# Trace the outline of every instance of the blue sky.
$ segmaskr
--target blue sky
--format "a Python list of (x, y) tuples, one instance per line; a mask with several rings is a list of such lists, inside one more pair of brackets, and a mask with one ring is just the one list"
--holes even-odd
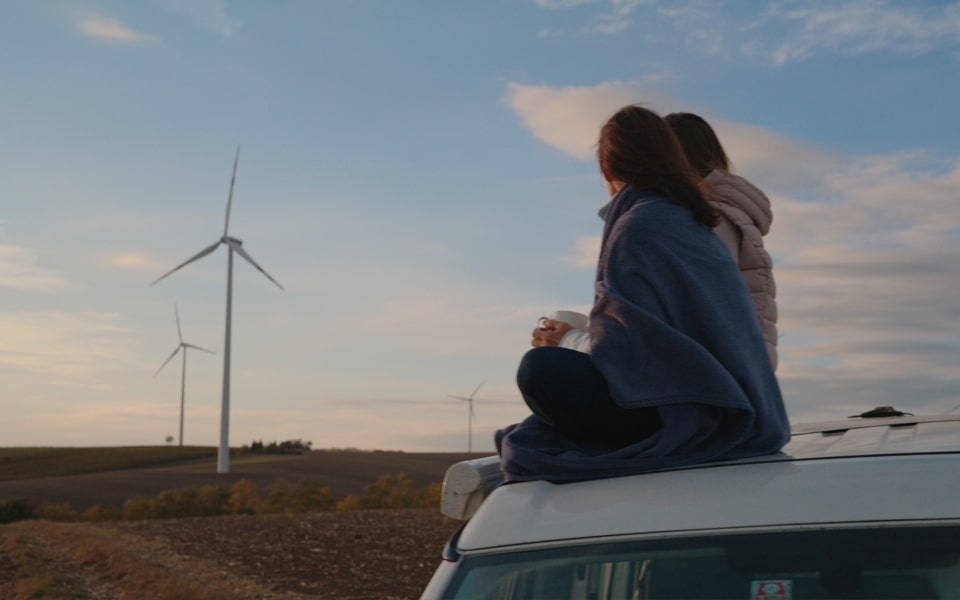
[(473, 447), (492, 451), (492, 431), (527, 415), (513, 380), (537, 318), (556, 308), (588, 310), (600, 223), (595, 210), (607, 200), (592, 153), (598, 127), (618, 106), (639, 101), (662, 113), (694, 110), (715, 125), (738, 171), (764, 189), (773, 201), (775, 221), (766, 243), (775, 260), (780, 312), (780, 382), (793, 420), (839, 419), (881, 404), (921, 413), (953, 410), (960, 397), (960, 2), (555, 0), (379, 1), (76, 0), (7, 0), (0, 8), (0, 395), (0, 446), (160, 444), (179, 427), (180, 360), (153, 374), (178, 343), (173, 306), (178, 304), (184, 340), (218, 352), (188, 354), (185, 443), (215, 445), (218, 441), (226, 260), (223, 248), (151, 287), (150, 282), (219, 238), (235, 149), (242, 144), (229, 232), (286, 289), (281, 291), (245, 262), (235, 265), (231, 444), (300, 438), (319, 446), (450, 451), (467, 449), (467, 405), (448, 395), (467, 395), (478, 385)]

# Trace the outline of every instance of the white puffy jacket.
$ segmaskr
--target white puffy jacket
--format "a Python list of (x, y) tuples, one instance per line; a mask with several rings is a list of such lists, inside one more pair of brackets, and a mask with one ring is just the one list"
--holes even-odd
[(730, 250), (740, 269), (755, 306), (772, 364), (777, 367), (777, 318), (776, 289), (772, 269), (772, 259), (764, 247), (763, 236), (767, 234), (772, 222), (772, 213), (769, 200), (764, 192), (742, 177), (720, 171), (713, 171), (702, 181), (708, 192), (708, 199), (721, 213), (721, 223), (715, 228), (715, 232)]

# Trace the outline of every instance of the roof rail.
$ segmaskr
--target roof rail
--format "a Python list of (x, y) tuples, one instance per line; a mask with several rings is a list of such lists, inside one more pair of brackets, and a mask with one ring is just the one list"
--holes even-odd
[(449, 517), (460, 520), (468, 520), (477, 510), (485, 498), (492, 490), (503, 482), (503, 475), (500, 464), (500, 458), (496, 455), (487, 457), (458, 462), (449, 467), (443, 481), (441, 497), (441, 513)]

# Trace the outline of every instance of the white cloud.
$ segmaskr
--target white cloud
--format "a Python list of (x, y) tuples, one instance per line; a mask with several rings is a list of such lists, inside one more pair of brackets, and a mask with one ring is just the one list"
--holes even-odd
[(541, 8), (565, 10), (579, 6), (596, 2), (596, 0), (534, 0), (534, 3)]
[(227, 0), (168, 0), (168, 7), (170, 11), (186, 17), (197, 27), (203, 30), (214, 32), (224, 38), (228, 38), (235, 34), (240, 26), (239, 20), (229, 15), (227, 11)]
[(568, 258), (567, 262), (573, 266), (584, 268), (595, 268), (596, 266), (600, 251), (601, 240), (600, 236), (579, 237), (575, 243), (575, 252)]
[(38, 266), (39, 258), (33, 250), (22, 247), (10, 245), (0, 245), (0, 288), (12, 289), (24, 292), (53, 293), (58, 292), (71, 287), (70, 282), (54, 270)]
[(122, 325), (117, 315), (98, 313), (66, 313), (50, 311), (23, 311), (18, 313), (6, 313), (0, 317), (0, 329), (3, 333), (4, 346), (0, 353), (0, 369), (32, 373), (50, 383), (66, 386), (99, 387), (104, 384), (103, 374), (126, 362), (134, 345), (132, 331)]
[(793, 8), (788, 3), (785, 10), (773, 9), (768, 18), (785, 23), (793, 28), (776, 47), (772, 55), (774, 63), (781, 65), (793, 60), (802, 60), (822, 49), (836, 50), (844, 53), (855, 54), (886, 50), (907, 54), (916, 54), (928, 52), (941, 43), (953, 44), (960, 40), (960, 4), (954, 2), (930, 11), (921, 3), (897, 4), (874, 0), (862, 0), (854, 2), (822, 4), (812, 7)]
[(87, 15), (80, 18), (76, 26), (78, 31), (83, 35), (92, 39), (105, 42), (129, 44), (142, 43), (156, 43), (160, 41), (156, 36), (139, 32), (127, 26), (118, 19), (96, 15)]
[[(706, 55), (727, 58), (754, 57), (777, 66), (808, 59), (817, 54), (827, 52), (853, 55), (880, 52), (914, 55), (955, 47), (960, 38), (960, 2), (938, 3), (895, 3), (883, 0), (856, 0), (844, 2), (798, 2), (790, 0), (773, 3), (737, 3), (735, 12), (731, 3), (676, 2), (658, 3), (653, 0), (611, 0), (598, 6), (580, 31), (588, 34), (611, 35), (638, 29), (648, 32), (660, 32), (683, 40), (689, 48)], [(544, 0), (536, 4), (546, 8), (564, 8), (581, 4), (573, 0)], [(634, 17), (639, 8), (655, 6), (639, 19)]]
[(666, 98), (654, 92), (644, 93), (635, 83), (621, 82), (610, 82), (594, 86), (575, 86), (559, 87), (526, 85), (515, 83), (508, 84), (507, 101), (514, 112), (521, 117), (523, 125), (539, 140), (563, 152), (582, 159), (594, 158), (599, 128), (616, 110), (627, 104), (642, 103), (653, 108), (658, 104), (669, 104)]
[(159, 269), (163, 267), (156, 261), (136, 251), (129, 251), (114, 254), (108, 258), (108, 263), (114, 266), (142, 269)]

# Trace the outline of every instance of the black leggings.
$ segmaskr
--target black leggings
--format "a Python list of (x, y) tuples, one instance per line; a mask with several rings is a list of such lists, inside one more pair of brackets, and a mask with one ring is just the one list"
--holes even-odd
[(520, 364), (517, 375), (517, 383), (524, 399), (533, 414), (571, 440), (591, 442), (611, 442), (617, 445), (624, 445), (647, 437), (662, 427), (658, 411), (654, 408), (627, 409), (616, 404), (611, 397), (605, 379), (596, 368), (588, 354), (561, 347), (540, 347), (527, 351)]

